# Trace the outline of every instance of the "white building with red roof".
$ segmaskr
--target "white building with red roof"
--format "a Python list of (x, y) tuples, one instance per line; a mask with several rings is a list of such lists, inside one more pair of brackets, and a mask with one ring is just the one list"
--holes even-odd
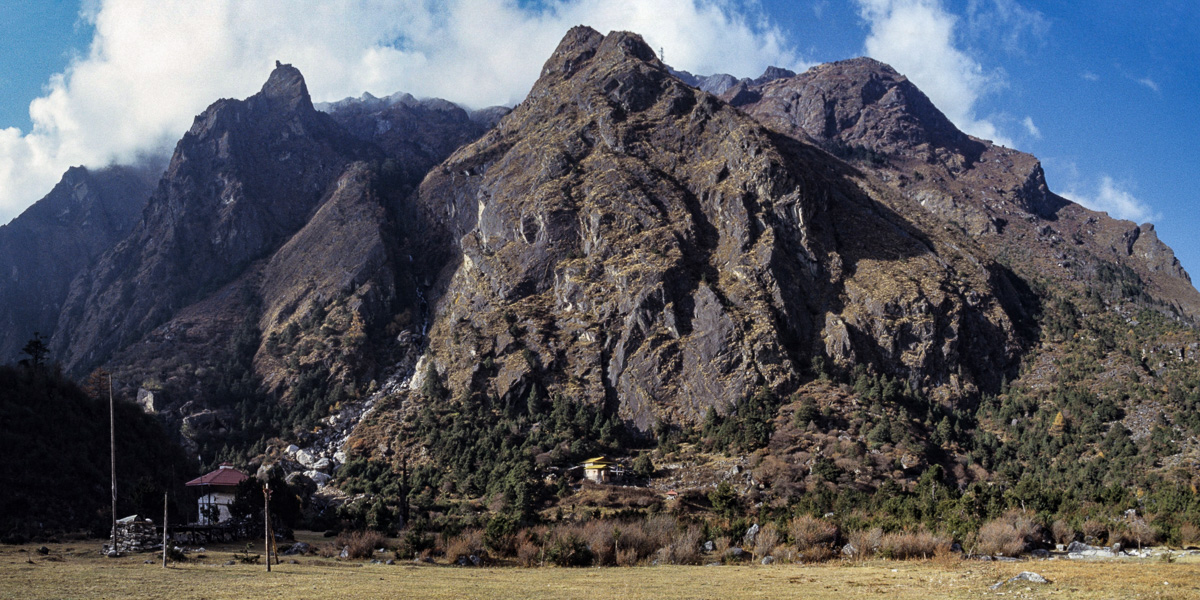
[(247, 475), (236, 469), (230, 463), (222, 463), (218, 469), (202, 476), (187, 482), (186, 486), (199, 487), (201, 492), (198, 502), (198, 523), (206, 525), (227, 521), (231, 518), (230, 507), (234, 500), (238, 484), (247, 479)]

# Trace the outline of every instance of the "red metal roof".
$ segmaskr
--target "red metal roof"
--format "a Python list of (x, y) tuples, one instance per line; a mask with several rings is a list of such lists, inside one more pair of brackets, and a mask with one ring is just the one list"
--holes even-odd
[(184, 485), (191, 486), (202, 486), (206, 485), (215, 486), (236, 486), (242, 481), (248, 478), (248, 476), (236, 469), (223, 465), (218, 469), (188, 482)]

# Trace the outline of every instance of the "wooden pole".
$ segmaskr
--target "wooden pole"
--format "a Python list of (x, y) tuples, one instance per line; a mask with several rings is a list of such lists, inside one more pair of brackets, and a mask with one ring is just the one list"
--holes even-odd
[(264, 554), (266, 558), (266, 568), (267, 572), (271, 572), (270, 544), (271, 538), (269, 507), (269, 501), (270, 497), (269, 482), (266, 482), (263, 487), (264, 495)]
[(109, 376), (110, 406), (110, 443), (111, 465), (111, 489), (112, 533), (112, 545), (111, 549), (113, 553), (118, 553), (117, 508), (116, 458), (115, 457), (115, 426), (114, 405), (112, 383), (112, 377), (110, 372)]
[(168, 546), (168, 536), (167, 532), (168, 522), (168, 493), (164, 492), (164, 509), (162, 525), (163, 526), (162, 543), (163, 547), (162, 564), (163, 568), (167, 568)]

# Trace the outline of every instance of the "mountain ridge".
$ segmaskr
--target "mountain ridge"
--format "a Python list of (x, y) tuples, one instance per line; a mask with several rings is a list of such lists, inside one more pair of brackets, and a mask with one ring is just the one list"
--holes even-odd
[[(865, 491), (895, 480), (907, 485), (936, 463), (958, 487), (1019, 479), (1004, 446), (1060, 412), (1067, 425), (1043, 437), (1080, 456), (1101, 442), (1085, 436), (1127, 427), (1137, 441), (1153, 437), (1149, 414), (1185, 435), (1194, 387), (1184, 372), (1195, 360), (1200, 294), (1151, 226), (1113, 220), (1052, 194), (1036, 157), (964, 135), (905, 77), (871, 58), (842, 61), (795, 74), (776, 69), (710, 94), (679, 77), (636, 34), (577, 27), (564, 36), (525, 100), (514, 108), (471, 113), (451, 104), (403, 97), (349, 99), (315, 109), (300, 71), (281, 64), (251, 99), (218, 101), (196, 118), (132, 231), (73, 281), (50, 348), (72, 374), (105, 364), (128, 391), (152, 394), (154, 410), (205, 460), (251, 460), (328, 482), (342, 465), (454, 457), (454, 471), (423, 476), (431, 490), (480, 494), (478, 464), (539, 472), (564, 466), (574, 458), (678, 439), (718, 446), (736, 429), (759, 432), (734, 446), (763, 459), (753, 475), (784, 500), (827, 483)], [(841, 462), (829, 480), (814, 475), (818, 461)], [(283, 455), (289, 442), (304, 447), (306, 463)]]

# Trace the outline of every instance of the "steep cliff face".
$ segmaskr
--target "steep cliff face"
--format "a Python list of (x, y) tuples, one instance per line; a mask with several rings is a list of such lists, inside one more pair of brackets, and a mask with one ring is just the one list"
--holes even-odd
[(644, 431), (657, 420), (695, 423), (709, 406), (724, 411), (759, 387), (790, 394), (814, 357), (825, 355), (844, 368), (863, 361), (950, 397), (960, 397), (981, 383), (994, 386), (1021, 347), (996, 288), (1008, 285), (999, 267), (974, 254), (968, 239), (926, 235), (876, 199), (887, 194), (813, 146), (773, 134), (741, 112), (672, 76), (637, 35), (576, 28), (561, 42), (526, 101), (483, 138), (455, 154), (427, 177), (418, 193), (439, 268), (429, 349), (437, 368), (454, 391), (511, 404), (535, 388), (601, 406)]
[[(414, 277), (413, 222), (404, 200), (432, 166), (485, 130), (478, 117), (440, 100), (415, 101), (409, 96), (344, 101), (315, 111), (298, 70), (279, 65), (259, 93), (243, 101), (221, 99), (202, 114), (180, 142), (140, 224), (75, 281), (53, 341), (53, 356), (77, 374), (103, 362), (128, 393), (155, 394), (154, 409), (168, 422), (184, 431), (190, 450), (211, 458), (216, 448), (286, 431), (300, 442), (334, 405), (362, 398), (374, 381), (411, 368), (421, 345), (422, 306)], [(498, 111), (487, 111), (484, 123)]]
[(37, 331), (46, 336), (52, 335), (72, 280), (130, 232), (140, 215), (162, 169), (157, 160), (135, 167), (115, 166), (97, 170), (75, 167), (69, 169), (50, 193), (0, 230), (0, 363), (13, 362), (26, 341)]
[(301, 74), (287, 64), (276, 69), (258, 94), (244, 101), (220, 100), (199, 117), (179, 143), (165, 175), (135, 230), (73, 284), (51, 346), (70, 372), (84, 370), (104, 359), (109, 353), (131, 343), (181, 309), (237, 277), (251, 262), (267, 255), (307, 222), (330, 184), (352, 160), (382, 157), (379, 150), (350, 136), (327, 115), (314, 110)]
[(1115, 220), (1063, 199), (1050, 191), (1039, 161), (1033, 156), (964, 135), (918, 89), (888, 66), (866, 57), (817, 66), (799, 75), (727, 90), (723, 97), (775, 131), (799, 140), (812, 140), (871, 175), (896, 192), (894, 208), (913, 219), (912, 205), (980, 241), (991, 256), (1001, 257), (1025, 278), (1046, 278), (1081, 293), (1105, 265), (1129, 268), (1139, 276), (1151, 296), (1193, 322), (1200, 314), (1200, 296), (1174, 256), (1153, 234), (1153, 226)]

